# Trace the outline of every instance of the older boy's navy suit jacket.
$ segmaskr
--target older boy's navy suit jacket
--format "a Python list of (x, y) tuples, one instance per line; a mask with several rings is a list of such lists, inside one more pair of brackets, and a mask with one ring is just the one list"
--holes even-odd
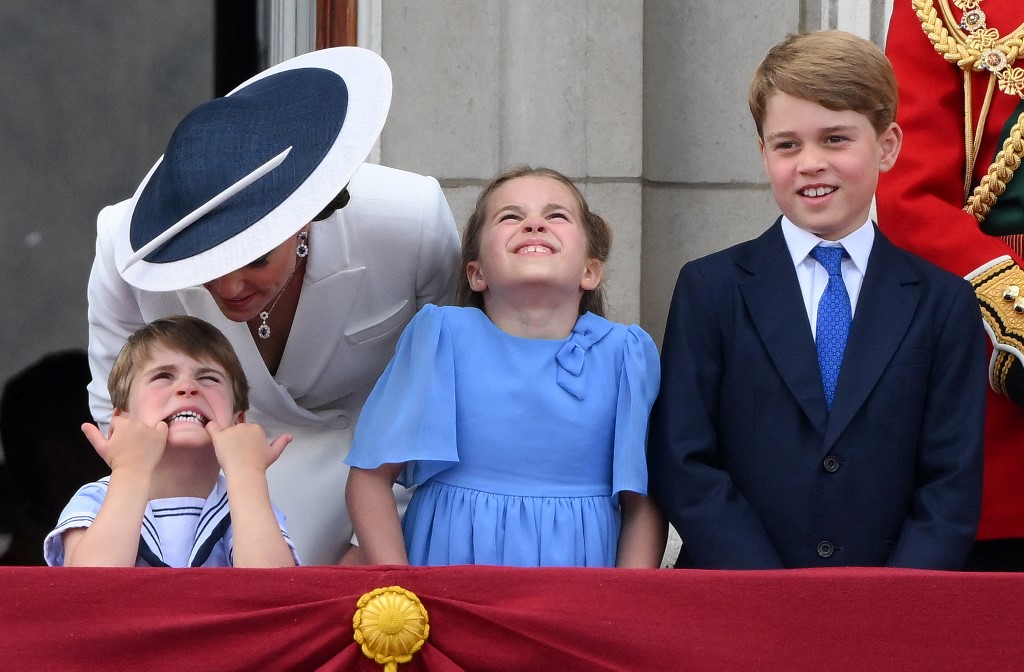
[(814, 343), (793, 264), (778, 221), (760, 237), (684, 265), (678, 277), (663, 344), (661, 392), (652, 415), (649, 449), (650, 492), (681, 535), (690, 564), (707, 568), (770, 568), (824, 566), (897, 566), (942, 569), (961, 569), (972, 543), (981, 505), (983, 413), (987, 380), (984, 333), (975, 296), (968, 282), (894, 246), (877, 230), (851, 328), (831, 412), (826, 407)]

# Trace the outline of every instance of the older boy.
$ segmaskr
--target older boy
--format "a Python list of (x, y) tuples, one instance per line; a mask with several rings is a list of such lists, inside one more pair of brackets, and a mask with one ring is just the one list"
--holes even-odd
[(652, 494), (684, 540), (682, 564), (706, 568), (771, 568), (857, 565), (955, 569), (963, 566), (978, 522), (981, 486), (981, 441), (985, 394), (984, 339), (972, 290), (965, 281), (893, 246), (868, 219), (878, 174), (891, 168), (899, 153), (903, 131), (895, 124), (896, 82), (887, 59), (870, 42), (842, 32), (826, 31), (790, 37), (770, 51), (753, 76), (749, 100), (771, 189), (783, 216), (759, 238), (684, 265), (676, 286), (663, 345), (662, 390), (653, 412), (649, 454)]
[(244, 423), (248, 402), (248, 386), (243, 370), (229, 342), (215, 327), (196, 317), (170, 317), (152, 322), (132, 334), (118, 355), (107, 383), (115, 410), (108, 438), (90, 423), (81, 429), (112, 471), (110, 476), (82, 487), (65, 508), (57, 526), (44, 541), (44, 554), (49, 565), (82, 566), (232, 566), (259, 567), (294, 566), (298, 563), (293, 544), (285, 532), (283, 517), (270, 502), (265, 472), (292, 439), (286, 434), (269, 443), (261, 427)]

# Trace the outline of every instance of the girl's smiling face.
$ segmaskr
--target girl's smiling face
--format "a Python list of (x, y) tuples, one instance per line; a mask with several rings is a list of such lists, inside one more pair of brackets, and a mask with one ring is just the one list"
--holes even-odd
[(596, 288), (601, 278), (602, 264), (588, 257), (588, 243), (575, 197), (566, 186), (551, 178), (539, 176), (525, 176), (510, 180), (496, 189), (490, 197), (480, 236), (479, 258), (468, 263), (466, 271), (470, 286), (475, 291), (484, 293), (485, 298), (523, 289), (542, 288), (553, 293), (574, 294), (578, 300), (584, 291)]

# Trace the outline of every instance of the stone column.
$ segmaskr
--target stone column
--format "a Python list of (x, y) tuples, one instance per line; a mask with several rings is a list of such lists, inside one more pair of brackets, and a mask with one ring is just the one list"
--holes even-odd
[(615, 232), (612, 256), (606, 272), (610, 318), (631, 323), (640, 320), (640, 253), (643, 74), (643, 3), (639, 0), (587, 0), (496, 2), (441, 0), (434, 2), (382, 3), (380, 51), (394, 72), (395, 91), (390, 116), (381, 141), (380, 163), (436, 176), (444, 186), (458, 223), (463, 225), (483, 184), (501, 169), (513, 164), (544, 165), (560, 171), (577, 181), (594, 210), (607, 217)]

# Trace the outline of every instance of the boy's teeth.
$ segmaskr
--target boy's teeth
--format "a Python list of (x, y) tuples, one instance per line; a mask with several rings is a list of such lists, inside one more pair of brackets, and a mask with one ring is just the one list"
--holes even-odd
[(520, 249), (520, 253), (527, 253), (546, 252), (550, 251), (546, 247), (535, 245), (530, 245)]
[(200, 424), (204, 424), (203, 419), (198, 413), (191, 411), (185, 411), (175, 414), (170, 418), (170, 422), (182, 421), (193, 422)]
[(823, 196), (835, 190), (831, 187), (817, 187), (815, 188), (808, 188), (803, 190), (802, 194), (809, 197), (818, 196)]

